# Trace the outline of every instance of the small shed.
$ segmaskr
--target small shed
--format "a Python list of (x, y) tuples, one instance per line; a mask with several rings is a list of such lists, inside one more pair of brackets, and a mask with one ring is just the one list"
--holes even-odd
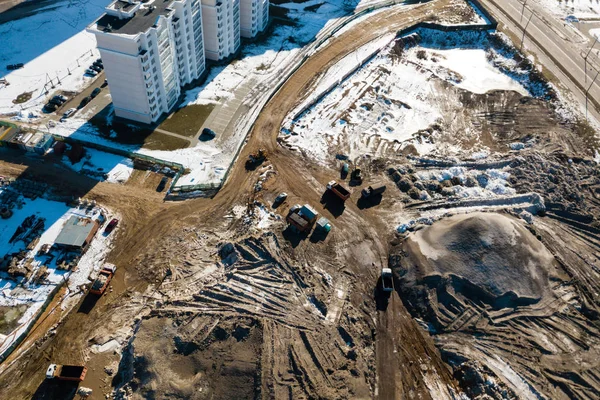
[(67, 221), (55, 241), (55, 245), (71, 249), (75, 249), (84, 250), (89, 244), (95, 235), (99, 227), (98, 222), (89, 218), (87, 218), (76, 216), (71, 216)]

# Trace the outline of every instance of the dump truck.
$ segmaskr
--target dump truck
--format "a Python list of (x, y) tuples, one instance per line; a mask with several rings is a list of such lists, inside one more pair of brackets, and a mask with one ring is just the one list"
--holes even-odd
[(293, 226), (301, 232), (305, 232), (310, 231), (316, 220), (318, 215), (317, 211), (308, 205), (300, 207), (297, 205), (291, 208), (286, 220), (289, 224)]
[(371, 196), (378, 195), (382, 194), (386, 190), (386, 186), (382, 185), (374, 188), (371, 186), (362, 190), (362, 197), (367, 198)]
[(392, 270), (389, 268), (383, 268), (381, 274), (381, 276), (382, 288), (384, 292), (389, 292), (393, 291)]
[(246, 169), (251, 169), (255, 168), (262, 163), (267, 159), (267, 153), (265, 149), (260, 149), (255, 153), (250, 154), (247, 161), (246, 162)]
[(327, 189), (331, 191), (344, 201), (349, 198), (351, 193), (345, 188), (334, 180), (331, 180), (327, 185)]
[(106, 290), (116, 270), (116, 266), (109, 264), (105, 264), (95, 281), (93, 283), (90, 289), (90, 293), (98, 295), (102, 295)]
[(84, 380), (87, 372), (87, 367), (83, 366), (73, 365), (66, 365), (50, 364), (46, 372), (46, 379), (55, 379), (59, 380), (80, 382)]

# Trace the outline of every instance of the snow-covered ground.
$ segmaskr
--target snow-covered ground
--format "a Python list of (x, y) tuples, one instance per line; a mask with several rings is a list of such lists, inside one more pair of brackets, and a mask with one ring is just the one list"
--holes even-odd
[(534, 0), (539, 4), (552, 13), (561, 19), (565, 18), (572, 15), (579, 19), (594, 18), (598, 18), (600, 15), (600, 3), (594, 0), (572, 0), (568, 1), (550, 0)]
[[(322, 163), (331, 162), (334, 154), (343, 153), (352, 160), (364, 154), (375, 154), (381, 141), (401, 149), (410, 143), (421, 154), (426, 154), (434, 150), (437, 146), (415, 134), (439, 124), (448, 111), (447, 103), (460, 104), (459, 99), (452, 98), (453, 92), (444, 88), (440, 81), (474, 93), (485, 93), (491, 90), (513, 90), (525, 96), (543, 96), (544, 90), (539, 84), (531, 82), (526, 71), (519, 70), (516, 63), (505, 50), (499, 50), (490, 45), (487, 33), (472, 32), (444, 33), (420, 29), (422, 40), (421, 45), (404, 50), (401, 56), (394, 52), (394, 43), (389, 44), (375, 57), (324, 97), (321, 89), (330, 87), (344, 72), (352, 69), (366, 49), (358, 48), (356, 54), (343, 59), (331, 68), (315, 85), (315, 89), (284, 122), (281, 135), (290, 147), (299, 149)], [(381, 45), (387, 43), (383, 40), (366, 46)], [(313, 100), (321, 99), (301, 113)]]
[[(85, 32), (85, 27), (99, 16), (110, 0), (90, 0), (84, 1), (58, 0), (54, 4), (44, 7), (31, 16), (5, 23), (0, 25), (0, 36), (2, 44), (0, 55), (0, 78), (5, 78), (9, 85), (0, 84), (0, 115), (14, 113), (22, 109), (38, 112), (47, 99), (44, 89), (46, 83), (51, 95), (55, 90), (72, 91), (79, 91), (93, 78), (84, 77), (84, 71), (99, 55), (93, 35)], [(17, 96), (26, 92), (31, 92), (32, 98), (23, 104), (13, 104)], [(24, 62), (24, 68), (9, 72), (5, 66)], [(55, 84), (55, 89), (50, 88), (50, 80)]]
[[(221, 104), (233, 98), (242, 86), (251, 83), (252, 88), (263, 82), (270, 82), (295, 60), (305, 44), (328, 29), (357, 5), (343, 0), (337, 0), (326, 3), (312, 0), (302, 3), (285, 3), (280, 6), (289, 10), (288, 16), (298, 22), (295, 26), (277, 25), (271, 34), (255, 43), (242, 46), (242, 58), (223, 66), (213, 68), (205, 84), (187, 92), (185, 104)], [(219, 184), (244, 138), (239, 130), (230, 138), (216, 144), (216, 141), (200, 142), (194, 147), (172, 151), (158, 151), (143, 149), (129, 145), (121, 145), (101, 136), (95, 126), (87, 122), (89, 115), (78, 113), (68, 120), (49, 129), (52, 133), (76, 138), (147, 155), (168, 161), (180, 163), (191, 172), (180, 179), (177, 185)], [(120, 157), (114, 157), (91, 151), (91, 159), (83, 161), (93, 165), (76, 165), (75, 169), (112, 171), (108, 180), (120, 180), (128, 175), (129, 165)], [(44, 57), (52, 57), (54, 63), (67, 62), (60, 54), (76, 54), (80, 50), (89, 46), (73, 41), (66, 41), (44, 53)], [(77, 19), (80, 30), (99, 15), (105, 2), (95, 0), (85, 6), (82, 12), (86, 18)], [(0, 97), (7, 96), (0, 104), (1, 112), (19, 112), (21, 107), (11, 103), (18, 94), (7, 91), (11, 86), (0, 90)], [(39, 70), (32, 61), (23, 68), (8, 75), (9, 81), (20, 76), (38, 75)], [(44, 95), (21, 106), (38, 114), (45, 100)], [(35, 16), (18, 21), (23, 26), (36, 23), (34, 17), (50, 19), (50, 16)], [(81, 73), (70, 76), (74, 83), (73, 89), (84, 83)], [(91, 38), (86, 32), (80, 32), (71, 39)], [(53, 66), (54, 69), (66, 70), (67, 64)], [(19, 57), (13, 56), (9, 62), (18, 62)], [(19, 86), (23, 84), (36, 84), (32, 79), (30, 83), (20, 82)], [(92, 37), (90, 46), (95, 45)], [(309, 7), (317, 7), (316, 11)]]
[(98, 232), (87, 251), (78, 262), (77, 267), (70, 271), (57, 269), (56, 258), (51, 260), (44, 256), (35, 256), (44, 244), (53, 244), (67, 220), (73, 215), (95, 219), (99, 218), (100, 208), (71, 208), (62, 203), (40, 198), (33, 200), (20, 197), (17, 202), (18, 206), (13, 209), (13, 215), (0, 223), (0, 256), (13, 253), (25, 249), (25, 244), (21, 241), (9, 243), (10, 239), (26, 217), (33, 215), (46, 219), (44, 230), (38, 242), (32, 250), (28, 251), (24, 262), (29, 262), (32, 270), (31, 277), (35, 276), (44, 264), (47, 268), (47, 276), (42, 282), (34, 282), (32, 278), (27, 279), (23, 277), (12, 279), (5, 273), (0, 273), (0, 306), (9, 306), (26, 305), (27, 309), (18, 321), (19, 326), (11, 333), (0, 337), (0, 354), (4, 353), (19, 336), (25, 331), (56, 286), (66, 281), (70, 292), (76, 292), (81, 285), (90, 282), (89, 278), (91, 274), (99, 269), (110, 248), (110, 242), (113, 235), (106, 236)]
[(93, 176), (94, 177), (104, 178), (104, 174), (106, 174), (106, 181), (114, 183), (122, 183), (126, 182), (133, 172), (133, 162), (131, 159), (116, 155), (100, 151), (90, 148), (86, 148), (86, 152), (82, 160), (75, 164), (71, 163), (65, 155), (63, 159), (64, 164), (75, 171)]

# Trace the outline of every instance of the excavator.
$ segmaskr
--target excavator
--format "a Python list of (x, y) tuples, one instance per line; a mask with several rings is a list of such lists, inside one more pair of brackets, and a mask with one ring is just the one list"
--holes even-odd
[(263, 163), (267, 158), (267, 154), (266, 150), (261, 148), (255, 153), (250, 154), (247, 161), (246, 162), (245, 166), (247, 170), (253, 170)]

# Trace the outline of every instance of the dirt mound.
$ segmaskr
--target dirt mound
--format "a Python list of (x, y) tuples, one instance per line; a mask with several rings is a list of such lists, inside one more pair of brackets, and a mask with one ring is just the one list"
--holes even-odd
[(436, 223), (415, 233), (404, 244), (409, 255), (404, 280), (408, 285), (421, 282), (429, 285), (436, 285), (443, 281), (452, 287), (454, 291), (466, 297), (500, 307), (508, 306), (507, 302), (516, 301), (520, 304), (529, 304), (540, 300), (548, 289), (548, 274), (546, 266), (555, 264), (553, 256), (521, 223), (509, 216), (495, 213), (475, 213), (464, 215), (457, 215)]

